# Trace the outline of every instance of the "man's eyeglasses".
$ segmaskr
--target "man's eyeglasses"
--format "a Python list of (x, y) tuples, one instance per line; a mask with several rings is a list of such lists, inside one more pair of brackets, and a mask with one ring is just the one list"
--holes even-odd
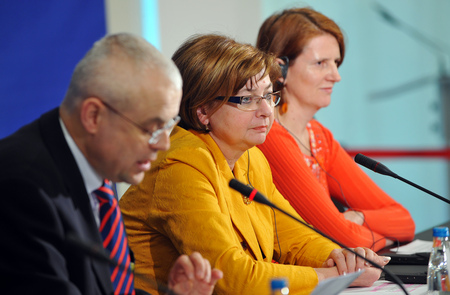
[(150, 135), (150, 139), (148, 141), (149, 144), (156, 144), (162, 137), (164, 133), (165, 132), (166, 132), (170, 133), (176, 125), (180, 120), (180, 117), (178, 116), (170, 120), (162, 127), (152, 132), (146, 128), (132, 120), (118, 111), (113, 107), (107, 103), (102, 100), (100, 100), (107, 108), (119, 116), (144, 132)]
[[(274, 107), (280, 102), (281, 95), (279, 91), (271, 93), (269, 93), (263, 96), (251, 95), (253, 96), (230, 96), (228, 102), (237, 104), (237, 108), (246, 111), (254, 111), (258, 109), (262, 100), (265, 99), (269, 106)], [(224, 96), (219, 96), (214, 99), (223, 100), (227, 98)]]

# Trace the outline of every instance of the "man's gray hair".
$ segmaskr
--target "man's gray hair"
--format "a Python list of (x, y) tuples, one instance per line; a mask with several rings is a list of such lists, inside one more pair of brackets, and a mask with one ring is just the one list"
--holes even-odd
[(118, 34), (108, 35), (96, 42), (77, 65), (73, 73), (71, 81), (62, 105), (70, 111), (73, 111), (75, 107), (79, 102), (88, 97), (94, 96), (126, 106), (126, 99), (130, 94), (136, 81), (142, 82), (142, 80), (138, 80), (143, 72), (153, 71), (159, 75), (166, 76), (178, 89), (182, 89), (182, 79), (177, 68), (173, 62), (143, 38), (129, 33), (120, 33)]

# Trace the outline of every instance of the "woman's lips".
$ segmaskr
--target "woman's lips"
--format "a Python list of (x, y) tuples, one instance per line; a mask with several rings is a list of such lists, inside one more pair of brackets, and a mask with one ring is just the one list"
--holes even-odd
[(254, 130), (262, 132), (266, 132), (268, 127), (267, 125), (263, 125), (265, 126), (260, 126), (252, 128), (254, 129)]

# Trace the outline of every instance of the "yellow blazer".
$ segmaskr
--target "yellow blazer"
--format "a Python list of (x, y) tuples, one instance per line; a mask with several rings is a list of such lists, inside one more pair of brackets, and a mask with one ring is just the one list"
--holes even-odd
[[(262, 153), (255, 147), (244, 153), (236, 163), (232, 172), (220, 149), (208, 134), (202, 134), (177, 127), (171, 135), (171, 147), (168, 151), (160, 153), (158, 158), (139, 186), (132, 186), (120, 200), (120, 204), (127, 230), (129, 244), (135, 255), (136, 269), (136, 287), (157, 294), (152, 278), (156, 277), (158, 281), (165, 283), (171, 266), (180, 254), (189, 254), (196, 250), (210, 261), (212, 266), (223, 271), (225, 277), (219, 281), (215, 289), (215, 294), (269, 294), (269, 284), (272, 277), (288, 277), (291, 294), (309, 294), (319, 281), (313, 267), (320, 267), (332, 250), (339, 247), (318, 235), (313, 231), (266, 206), (254, 202), (248, 205), (243, 202), (243, 196), (229, 187), (228, 183), (233, 177), (246, 184), (250, 183), (270, 200), (293, 215), (300, 217), (274, 186), (269, 165)], [(279, 264), (273, 263), (272, 259), (277, 260)]]

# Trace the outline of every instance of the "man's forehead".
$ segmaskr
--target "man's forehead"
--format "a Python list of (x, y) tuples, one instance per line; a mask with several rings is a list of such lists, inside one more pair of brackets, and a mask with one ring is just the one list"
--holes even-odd
[(134, 103), (133, 102), (134, 113), (140, 117), (144, 124), (160, 123), (164, 123), (176, 116), (178, 114), (182, 91), (169, 77), (158, 71), (146, 71), (134, 81), (138, 83), (134, 89), (133, 97)]

